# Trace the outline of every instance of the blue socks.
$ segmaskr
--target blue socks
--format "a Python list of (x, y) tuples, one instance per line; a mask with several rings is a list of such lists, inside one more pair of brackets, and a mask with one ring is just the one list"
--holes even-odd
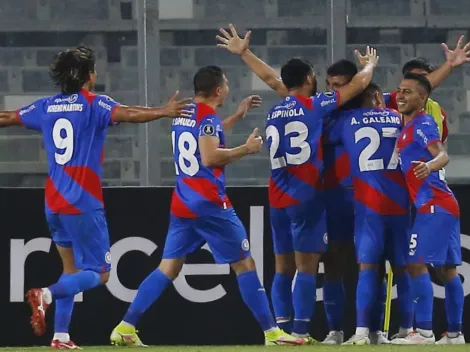
[(331, 281), (325, 280), (323, 284), (323, 288), (324, 304), (326, 316), (328, 324), (329, 331), (342, 331), (342, 323), (344, 314), (345, 298), (344, 288), (342, 280), (335, 281)]
[(416, 328), (423, 330), (432, 330), (433, 299), (433, 289), (432, 284), (429, 273), (428, 273), (412, 278), (412, 296), (415, 301), (415, 308)]
[(296, 278), (293, 294), (293, 303), (295, 316), (294, 319), (294, 323), (292, 332), (299, 335), (304, 335), (309, 333), (309, 329), (310, 321), (313, 315), (316, 302), (316, 276), (308, 273), (298, 272)]
[(359, 275), (356, 296), (356, 300), (357, 328), (369, 328), (370, 324), (370, 320), (371, 310), (376, 301), (377, 297), (378, 289), (378, 275), (377, 271), (373, 270), (360, 270)]
[[(68, 333), (71, 318), (74, 305), (74, 295), (59, 299), (55, 300), (55, 309), (54, 330), (55, 333)], [(68, 274), (63, 274), (59, 280), (58, 283), (62, 282), (64, 278), (72, 276)]]
[(101, 279), (99, 274), (93, 271), (86, 270), (70, 275), (63, 275), (58, 282), (48, 287), (52, 295), (53, 299), (60, 299), (72, 296), (72, 298), (77, 294), (84, 291), (91, 289), (101, 284)]
[(370, 331), (374, 332), (378, 331), (382, 331), (385, 311), (386, 298), (387, 292), (387, 288), (386, 281), (382, 279), (382, 283), (379, 285), (375, 302), (370, 313), (370, 325), (369, 327)]
[(449, 281), (445, 283), (445, 302), (446, 312), (448, 324), (448, 332), (453, 333), (460, 332), (462, 329), (462, 316), (463, 312), (464, 296), (462, 283), (459, 275), (458, 275)]
[(404, 273), (401, 275), (395, 276), (397, 287), (397, 294), (398, 298), (399, 310), (401, 315), (400, 326), (402, 328), (409, 329), (413, 327), (414, 317), (414, 305), (412, 296), (411, 285), (411, 278), (408, 273)]
[(273, 316), (270, 310), (269, 302), (265, 290), (261, 284), (255, 270), (251, 271), (248, 271), (238, 275), (237, 278), (242, 298), (260, 325), (263, 331), (267, 331), (277, 326)]
[(292, 330), (292, 314), (293, 310), (292, 299), (292, 285), (293, 277), (291, 276), (280, 273), (276, 273), (273, 282), (271, 292), (271, 298), (277, 323), (280, 328), (289, 334)]
[(170, 278), (157, 268), (143, 281), (139, 287), (137, 294), (127, 311), (123, 319), (123, 321), (135, 327), (141, 315), (156, 301), (166, 288), (172, 281)]

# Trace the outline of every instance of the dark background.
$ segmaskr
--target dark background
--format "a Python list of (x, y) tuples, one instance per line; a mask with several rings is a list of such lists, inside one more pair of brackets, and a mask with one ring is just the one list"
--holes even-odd
[[(206, 289), (222, 284), (227, 294), (218, 301), (207, 303), (193, 303), (181, 297), (171, 285), (164, 295), (147, 312), (138, 326), (143, 343), (160, 345), (171, 344), (191, 345), (218, 344), (263, 344), (263, 335), (255, 320), (242, 302), (234, 275), (194, 276), (186, 278), (193, 288)], [(112, 243), (127, 237), (144, 237), (154, 242), (158, 247), (150, 257), (138, 251), (129, 252), (122, 257), (117, 270), (120, 281), (128, 288), (136, 289), (140, 283), (159, 263), (166, 234), (172, 188), (109, 188), (104, 191), (107, 216)], [(49, 324), (47, 334), (39, 338), (34, 336), (29, 325), (30, 313), (28, 304), (18, 302), (10, 303), (10, 239), (20, 239), (29, 240), (40, 237), (49, 237), (47, 225), (44, 218), (43, 189), (0, 189), (0, 203), (2, 218), (2, 228), (0, 264), (5, 270), (3, 287), (9, 287), (0, 291), (1, 330), (0, 345), (48, 345), (53, 333), (53, 306), (48, 317)], [(76, 343), (86, 345), (109, 344), (109, 336), (113, 328), (122, 318), (129, 304), (112, 296), (105, 286), (84, 293), (84, 302), (76, 303), (70, 333)], [(268, 294), (274, 272), (267, 189), (263, 187), (228, 188), (229, 196), (240, 218), (248, 229), (250, 218), (250, 206), (264, 206), (264, 284)], [(48, 286), (57, 280), (61, 273), (61, 265), (55, 249), (51, 247), (50, 253), (36, 252), (28, 257), (25, 267), (25, 291), (30, 288)], [(355, 281), (357, 277), (356, 266), (352, 261), (346, 282), (347, 306), (344, 323), (346, 338), (353, 333), (355, 326)], [(453, 189), (461, 205), (461, 233), (470, 234), (470, 219), (466, 217), (470, 209), (470, 186), (454, 186)], [(326, 322), (322, 302), (318, 302), (311, 329), (314, 338), (323, 339), (327, 332)], [(444, 301), (435, 298), (434, 321), (434, 333), (439, 334), (446, 330)], [(211, 255), (204, 250), (188, 257), (188, 263), (214, 263)], [(470, 298), (466, 297), (464, 319), (465, 334), (470, 337), (470, 329), (465, 322), (470, 323)], [(397, 304), (393, 300), (391, 333), (396, 332), (398, 326), (396, 310)], [(470, 263), (470, 251), (463, 249), (463, 260)], [(323, 274), (319, 274), (318, 287), (322, 285)]]

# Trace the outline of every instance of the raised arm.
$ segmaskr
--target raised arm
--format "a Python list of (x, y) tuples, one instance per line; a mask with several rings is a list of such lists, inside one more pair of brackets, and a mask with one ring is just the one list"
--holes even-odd
[(249, 136), (245, 144), (231, 149), (219, 148), (220, 141), (218, 136), (199, 136), (199, 146), (202, 164), (207, 167), (217, 167), (224, 166), (240, 159), (250, 154), (256, 153), (260, 151), (263, 144), (263, 141), (259, 134), (257, 127)]
[(252, 95), (242, 100), (236, 111), (231, 115), (223, 120), (222, 124), (224, 131), (226, 131), (234, 127), (234, 125), (245, 117), (250, 109), (260, 107), (263, 99), (257, 95)]
[(346, 103), (355, 97), (363, 91), (369, 84), (371, 82), (374, 70), (378, 63), (379, 57), (376, 52), (376, 49), (367, 46), (366, 53), (363, 57), (357, 50), (356, 55), (360, 56), (364, 61), (362, 70), (355, 75), (351, 81), (347, 84), (339, 88), (338, 91), (340, 99), (337, 104), (338, 107)]
[(178, 90), (170, 99), (166, 105), (162, 107), (152, 107), (130, 106), (126, 106), (120, 105), (115, 108), (113, 116), (113, 121), (117, 122), (138, 123), (144, 123), (165, 117), (190, 117), (192, 113), (191, 108), (193, 108), (195, 104), (189, 103), (193, 98), (187, 98), (180, 100), (176, 100), (179, 93)]
[(248, 49), (251, 35), (251, 31), (247, 32), (244, 38), (240, 38), (233, 24), (229, 24), (229, 27), (231, 34), (221, 27), (220, 31), (221, 35), (216, 36), (217, 40), (221, 43), (216, 45), (225, 49), (234, 54), (239, 55), (242, 59), (258, 77), (268, 85), (272, 89), (276, 91), (280, 96), (288, 96), (288, 91), (281, 79), (279, 74), (270, 66), (259, 58)]
[(17, 125), (21, 125), (21, 122), (17, 115), (17, 111), (0, 111), (0, 127), (7, 127)]

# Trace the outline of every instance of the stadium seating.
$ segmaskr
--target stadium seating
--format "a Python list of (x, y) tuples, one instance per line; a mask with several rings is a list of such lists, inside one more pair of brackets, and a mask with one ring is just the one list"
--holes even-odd
[[(240, 100), (250, 94), (261, 94), (264, 100), (263, 107), (250, 115), (226, 135), (229, 147), (242, 143), (254, 127), (263, 128), (266, 110), (279, 99), (248, 70), (240, 58), (216, 47), (215, 35), (219, 26), (232, 21), (242, 29), (253, 26), (252, 48), (254, 52), (278, 69), (291, 56), (302, 56), (313, 62), (316, 68), (320, 88), (324, 90), (325, 70), (331, 61), (329, 49), (329, 31), (325, 24), (330, 11), (325, 0), (161, 0), (160, 64), (160, 83), (159, 102), (149, 102), (155, 104), (165, 101), (178, 88), (182, 94), (192, 94), (192, 77), (197, 67), (209, 64), (219, 65), (224, 69), (230, 82), (231, 94), (221, 112), (224, 117), (235, 109)], [(0, 5), (0, 108), (14, 109), (31, 101), (32, 98), (54, 93), (47, 71), (54, 54), (62, 49), (82, 43), (92, 45), (96, 51), (98, 76), (97, 91), (105, 93), (126, 104), (138, 104), (140, 87), (135, 0), (82, 0), (78, 1), (46, 0), (1, 0)], [(402, 64), (417, 55), (428, 58), (437, 66), (445, 59), (438, 43), (453, 44), (464, 15), (470, 11), (470, 3), (466, 0), (443, 1), (437, 0), (394, 0), (393, 4), (380, 0), (347, 0), (346, 54), (348, 58), (354, 59), (353, 50), (369, 44), (378, 47), (381, 59), (374, 80), (387, 91), (393, 90), (400, 81)], [(41, 186), (46, 169), (46, 160), (40, 137), (37, 133), (18, 128), (0, 130), (0, 186)], [(451, 154), (464, 155), (470, 151), (470, 120), (467, 91), (470, 87), (470, 66), (456, 70), (433, 95), (449, 113), (449, 150)], [(140, 163), (142, 143), (139, 126), (124, 125), (109, 131), (104, 168), (105, 185), (139, 185)], [(266, 184), (269, 166), (267, 151), (227, 168), (228, 185)], [(170, 121), (158, 122), (158, 134), (147, 137), (159, 139), (162, 185), (171, 185), (175, 177), (169, 133)], [(442, 21), (436, 25), (436, 16), (442, 16)], [(152, 65), (151, 57), (146, 64)], [(184, 11), (177, 12), (183, 5)]]

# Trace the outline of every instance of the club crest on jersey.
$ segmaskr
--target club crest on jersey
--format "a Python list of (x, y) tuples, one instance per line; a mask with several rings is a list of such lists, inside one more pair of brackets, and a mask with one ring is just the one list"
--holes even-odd
[(323, 236), (323, 240), (325, 244), (328, 244), (328, 235), (326, 232)]
[(213, 136), (215, 134), (215, 130), (213, 126), (208, 124), (207, 124), (203, 126), (202, 129), (203, 134), (207, 136)]
[(107, 264), (111, 264), (111, 253), (109, 252), (108, 251), (105, 255), (105, 260)]
[(247, 251), (250, 249), (249, 241), (246, 239), (244, 239), (241, 244), (241, 246), (242, 250)]

